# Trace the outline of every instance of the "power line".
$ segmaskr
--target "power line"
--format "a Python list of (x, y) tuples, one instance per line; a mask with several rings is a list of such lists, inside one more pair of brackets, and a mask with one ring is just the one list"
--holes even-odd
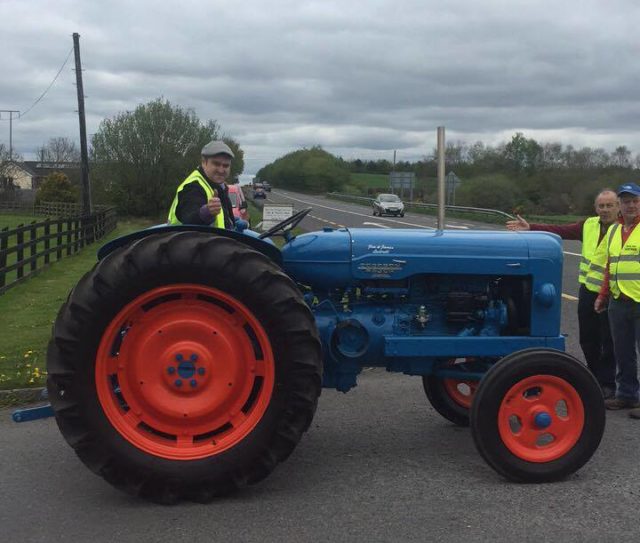
[(44, 97), (53, 85), (57, 79), (64, 68), (72, 53), (74, 49), (72, 47), (69, 52), (65, 60), (55, 76), (49, 85), (46, 89), (34, 103), (27, 109), (19, 115), (19, 119), (23, 117), (33, 109)]

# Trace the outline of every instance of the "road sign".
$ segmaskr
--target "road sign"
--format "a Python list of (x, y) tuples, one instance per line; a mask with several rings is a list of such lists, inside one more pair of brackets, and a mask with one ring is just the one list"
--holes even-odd
[(462, 182), (456, 175), (454, 172), (449, 172), (446, 176), (445, 180), (446, 196), (446, 203), (449, 205), (455, 205), (455, 193), (456, 189)]
[(292, 216), (293, 214), (293, 204), (265, 204), (263, 207), (263, 219), (261, 224), (261, 228), (263, 231), (273, 227), (280, 222)]
[(404, 193), (405, 189), (409, 189), (410, 195), (410, 200), (413, 200), (413, 189), (415, 185), (415, 172), (392, 172), (389, 174), (390, 186), (391, 192), (395, 194), (400, 193), (403, 200), (404, 198)]

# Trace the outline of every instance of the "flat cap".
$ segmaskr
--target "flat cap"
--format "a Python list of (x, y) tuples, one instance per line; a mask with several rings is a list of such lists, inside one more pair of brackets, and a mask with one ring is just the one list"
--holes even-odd
[(214, 156), (220, 154), (224, 154), (228, 155), (232, 158), (234, 158), (234, 154), (228, 145), (224, 141), (218, 140), (213, 140), (207, 144), (202, 148), (201, 155), (204, 156)]

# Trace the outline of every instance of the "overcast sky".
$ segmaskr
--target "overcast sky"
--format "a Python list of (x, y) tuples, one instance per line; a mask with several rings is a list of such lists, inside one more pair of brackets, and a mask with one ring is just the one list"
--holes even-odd
[[(345, 158), (392, 158), (396, 148), (398, 160), (417, 160), (433, 150), (437, 125), (445, 125), (448, 140), (506, 142), (516, 130), (543, 142), (557, 141), (578, 147), (588, 145), (609, 150), (625, 144), (635, 153), (640, 152), (639, 4), (638, 0), (580, 1), (417, 0), (230, 1), (68, 0), (0, 0), (0, 109), (26, 111), (49, 86), (73, 46), (72, 33), (80, 33), (88, 134), (96, 132), (102, 120), (160, 97), (186, 108), (192, 108), (201, 120), (215, 119), (244, 148), (247, 174), (291, 150), (318, 145)], [(13, 148), (28, 158), (51, 137), (63, 136), (79, 141), (73, 54), (43, 100), (13, 124)], [(8, 113), (1, 114), (0, 143), (9, 144)]]

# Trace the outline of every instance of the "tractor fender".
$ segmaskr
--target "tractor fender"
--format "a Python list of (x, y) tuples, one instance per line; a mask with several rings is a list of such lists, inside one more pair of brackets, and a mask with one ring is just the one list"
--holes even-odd
[(210, 233), (211, 235), (225, 237), (233, 239), (263, 254), (275, 262), (278, 266), (282, 267), (282, 256), (280, 251), (270, 239), (258, 239), (259, 234), (250, 230), (246, 230), (242, 233), (232, 230), (222, 229), (201, 225), (165, 225), (155, 226), (119, 237), (107, 243), (100, 248), (97, 255), (100, 260), (119, 248), (127, 245), (134, 241), (157, 234), (189, 231)]

